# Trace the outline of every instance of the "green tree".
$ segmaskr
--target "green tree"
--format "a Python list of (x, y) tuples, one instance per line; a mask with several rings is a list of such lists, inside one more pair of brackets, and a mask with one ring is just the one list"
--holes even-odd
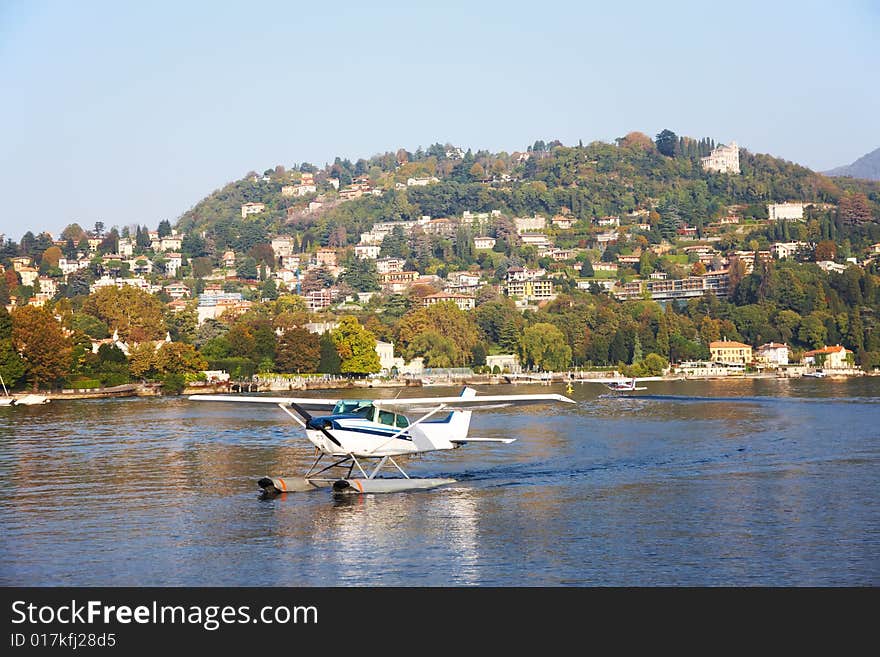
[(164, 306), (158, 298), (140, 289), (126, 285), (121, 288), (111, 287), (102, 287), (87, 298), (83, 305), (83, 312), (96, 317), (107, 324), (111, 330), (116, 331), (123, 340), (136, 343), (144, 341), (161, 339), (167, 331), (164, 316)]
[(354, 316), (345, 316), (340, 319), (339, 324), (331, 334), (333, 340), (340, 359), (340, 371), (344, 374), (364, 375), (381, 371), (381, 366), (378, 354), (376, 350), (376, 337), (361, 325)]
[(801, 343), (814, 349), (818, 349), (825, 345), (827, 337), (827, 328), (820, 313), (815, 312), (810, 314), (802, 319), (798, 333), (798, 339)]
[(641, 363), (644, 372), (644, 376), (661, 376), (668, 366), (667, 360), (661, 356), (655, 353), (649, 353)]
[(481, 304), (475, 311), (473, 316), (483, 340), (489, 343), (497, 344), (502, 350), (515, 352), (523, 325), (522, 315), (516, 308), (513, 300), (508, 297), (504, 297)]
[(519, 355), (522, 363), (527, 367), (547, 371), (559, 371), (567, 369), (571, 363), (572, 351), (566, 340), (564, 335), (555, 325), (547, 323), (537, 323), (525, 329), (519, 343)]
[(435, 331), (426, 331), (418, 335), (411, 345), (411, 349), (422, 357), (426, 366), (434, 368), (448, 368), (456, 366), (456, 347), (453, 341), (441, 335)]
[(779, 311), (776, 316), (775, 324), (784, 343), (790, 343), (801, 322), (801, 316), (796, 312), (787, 309)]
[(656, 339), (656, 346), (660, 355), (665, 357), (670, 355), (670, 337), (668, 327), (668, 323), (666, 319), (665, 314), (661, 314), (658, 320), (658, 327)]
[(258, 277), (257, 261), (253, 258), (248, 256), (243, 258), (237, 263), (236, 274), (239, 278), (249, 280), (256, 280)]
[(198, 329), (198, 319), (197, 302), (195, 300), (188, 302), (184, 309), (177, 311), (166, 311), (165, 318), (167, 328), (173, 342), (183, 342), (191, 344), (195, 341)]
[(131, 374), (137, 378), (148, 379), (156, 373), (157, 365), (156, 349), (152, 343), (142, 343), (130, 349), (129, 354), (129, 369)]
[(678, 141), (677, 134), (667, 129), (665, 129), (656, 135), (655, 142), (657, 149), (660, 153), (668, 157), (673, 157), (676, 152)]
[(104, 385), (109, 386), (121, 385), (129, 382), (130, 378), (130, 371), (127, 357), (123, 351), (115, 345), (109, 344), (102, 344), (99, 348), (97, 355), (98, 361), (95, 370)]
[(347, 285), (353, 290), (357, 292), (363, 292), (376, 291), (380, 289), (375, 261), (370, 259), (353, 258), (346, 263), (346, 270), (339, 275), (338, 283)]
[(653, 258), (651, 256), (651, 251), (645, 250), (641, 255), (639, 261), (639, 274), (643, 277), (649, 277), (654, 270)]
[(107, 324), (96, 317), (85, 313), (73, 313), (70, 320), (70, 329), (77, 331), (81, 331), (91, 338), (98, 340), (108, 338), (110, 334)]
[(270, 301), (278, 299), (278, 289), (275, 280), (270, 278), (264, 282), (261, 288), (261, 298)]
[(634, 338), (633, 346), (632, 361), (633, 364), (640, 363), (643, 359), (643, 355), (641, 341), (637, 333)]
[[(233, 352), (232, 347), (226, 333), (216, 336), (205, 341), (202, 345), (198, 347), (203, 356), (209, 360), (216, 360), (225, 359), (231, 357)], [(251, 362), (250, 359), (245, 359)]]
[(192, 345), (176, 342), (164, 343), (156, 353), (156, 368), (160, 375), (195, 373), (207, 369), (207, 362), (195, 349)]
[(206, 343), (211, 340), (220, 336), (224, 336), (230, 328), (224, 323), (212, 318), (207, 318), (197, 330), (195, 339), (193, 343), (197, 348), (201, 348)]
[(485, 365), (486, 361), (487, 351), (485, 345), (482, 343), (477, 343), (472, 350), (472, 362), (474, 366), (480, 367)]
[(0, 340), (12, 339), (12, 319), (5, 305), (0, 305)]
[(239, 318), (225, 336), (230, 346), (232, 356), (247, 358), (258, 364), (264, 361), (273, 361), (275, 356), (276, 338), (274, 327), (270, 318), (265, 316), (247, 314)]
[(614, 333), (614, 334), (609, 347), (609, 361), (614, 364), (619, 363), (626, 363), (630, 360), (629, 356), (629, 352), (623, 331), (619, 330)]
[(451, 341), (454, 346), (453, 359), (454, 366), (465, 366), (471, 358), (471, 351), (478, 341), (477, 329), (472, 316), (459, 308), (454, 302), (448, 301), (412, 310), (402, 317), (397, 328), (398, 343), (407, 359), (422, 355), (414, 344), (419, 335), (429, 331), (433, 331)]
[(24, 376), (26, 369), (26, 364), (13, 347), (11, 338), (0, 338), (0, 375), (7, 388), (12, 388)]
[(319, 372), (327, 374), (337, 374), (341, 373), (341, 361), (335, 343), (329, 331), (322, 334), (319, 342), (320, 346), (320, 358), (318, 368)]

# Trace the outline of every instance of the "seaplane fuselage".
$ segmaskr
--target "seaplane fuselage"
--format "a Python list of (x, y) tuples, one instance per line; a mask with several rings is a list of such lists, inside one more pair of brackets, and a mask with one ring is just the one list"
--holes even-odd
[(377, 457), (402, 455), (455, 448), (467, 436), (471, 411), (452, 411), (437, 419), (424, 420), (413, 426), (405, 415), (375, 408), (369, 401), (352, 400), (339, 403), (333, 414), (327, 416), (311, 417), (306, 423), (306, 437), (321, 451), (330, 456), (354, 455), (358, 457)]

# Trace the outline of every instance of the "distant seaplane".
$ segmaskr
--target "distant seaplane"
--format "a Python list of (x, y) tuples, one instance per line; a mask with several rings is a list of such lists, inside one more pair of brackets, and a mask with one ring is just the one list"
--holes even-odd
[(662, 381), (663, 377), (636, 377), (624, 378), (620, 377), (618, 378), (605, 378), (583, 379), (576, 380), (587, 383), (596, 383), (604, 385), (610, 390), (616, 392), (625, 392), (642, 391), (648, 388), (636, 385), (640, 382), (651, 381)]
[[(189, 400), (205, 401), (275, 404), (305, 430), (306, 437), (316, 448), (316, 459), (302, 478), (264, 477), (257, 483), (266, 495), (330, 487), (336, 493), (379, 493), (426, 489), (453, 483), (455, 479), (427, 478), (410, 478), (395, 458), (460, 447), (469, 443), (513, 443), (514, 438), (481, 438), (467, 437), (472, 411), (531, 404), (574, 403), (571, 399), (559, 394), (496, 395), (478, 396), (474, 389), (465, 386), (460, 396), (450, 397), (387, 399), (338, 399), (267, 397), (248, 397), (232, 395), (192, 395)], [(377, 476), (383, 468), (392, 467), (402, 476), (382, 479)], [(343, 477), (332, 477), (327, 474), (333, 468), (348, 470)], [(403, 412), (422, 413), (412, 422)], [(333, 462), (318, 469), (325, 456)], [(352, 476), (356, 469), (359, 476)]]

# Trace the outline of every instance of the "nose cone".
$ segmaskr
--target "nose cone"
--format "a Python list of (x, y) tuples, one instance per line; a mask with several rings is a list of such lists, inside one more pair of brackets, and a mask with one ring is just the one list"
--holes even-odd
[(332, 428), (333, 423), (331, 419), (327, 417), (314, 417), (309, 419), (306, 426), (310, 429), (317, 430)]

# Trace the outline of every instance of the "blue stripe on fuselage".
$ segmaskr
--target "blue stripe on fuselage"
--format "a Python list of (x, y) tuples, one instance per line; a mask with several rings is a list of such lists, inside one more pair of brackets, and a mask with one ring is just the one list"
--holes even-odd
[[(334, 420), (331, 420), (333, 429), (355, 432), (386, 437), (394, 436), (401, 428), (385, 430), (375, 427), (366, 427), (347, 425), (343, 425)], [(411, 437), (405, 433), (403, 433), (395, 437), (398, 439), (412, 441)]]

